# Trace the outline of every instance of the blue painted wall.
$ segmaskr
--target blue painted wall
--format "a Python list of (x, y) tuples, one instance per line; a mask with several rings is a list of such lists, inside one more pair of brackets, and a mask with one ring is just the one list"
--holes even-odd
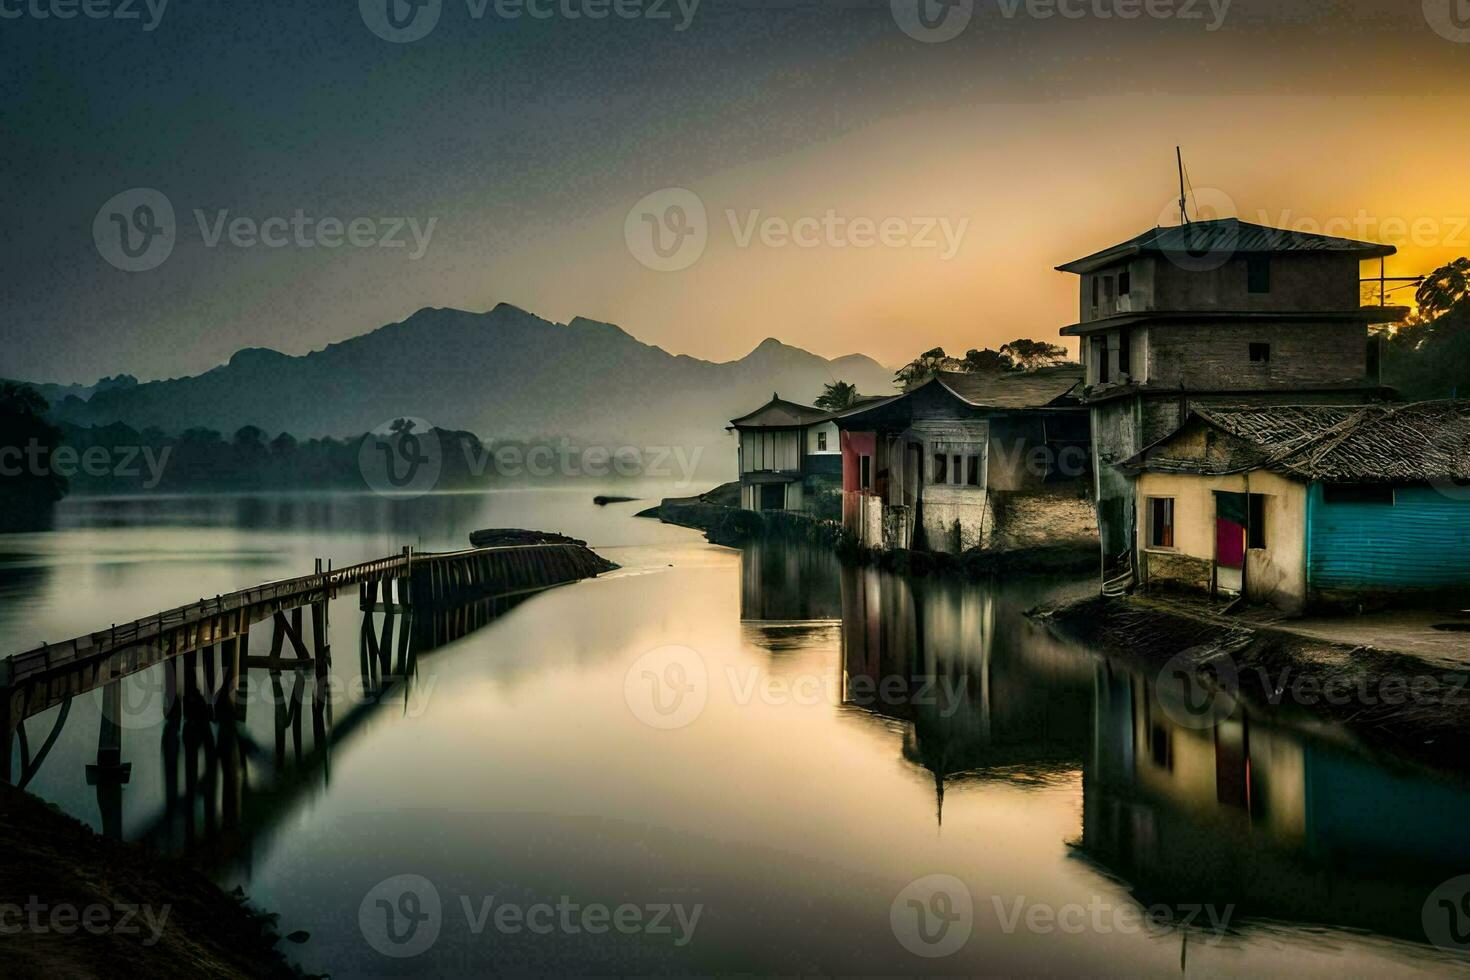
[(1313, 484), (1308, 491), (1308, 583), (1311, 590), (1433, 589), (1470, 585), (1470, 497), (1454, 498), (1429, 487), (1397, 488), (1394, 504), (1325, 503), (1322, 484)]

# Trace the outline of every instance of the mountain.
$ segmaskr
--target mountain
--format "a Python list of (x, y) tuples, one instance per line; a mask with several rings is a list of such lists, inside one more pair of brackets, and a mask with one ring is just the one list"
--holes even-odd
[(119, 421), (139, 430), (153, 427), (171, 433), (198, 426), (230, 433), (249, 423), (271, 435), (286, 431), (299, 438), (357, 435), (404, 415), (444, 428), (472, 431), (488, 441), (568, 438), (576, 445), (723, 447), (734, 451), (723, 426), (780, 392), (783, 398), (811, 402), (831, 380), (848, 380), (866, 395), (892, 392), (892, 372), (869, 358), (856, 354), (832, 361), (768, 338), (742, 359), (719, 364), (669, 352), (640, 342), (615, 325), (575, 317), (569, 324), (552, 323), (504, 303), (485, 313), (425, 308), (404, 320), (300, 357), (260, 348), (240, 350), (224, 365), (194, 377), (99, 387), (85, 400), (69, 397), (52, 409), (66, 423), (99, 426)]

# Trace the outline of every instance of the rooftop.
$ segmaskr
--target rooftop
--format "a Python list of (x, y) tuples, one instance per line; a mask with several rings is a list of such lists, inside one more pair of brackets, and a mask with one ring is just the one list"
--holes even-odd
[(1202, 424), (1235, 438), (1205, 454), (1204, 459), (1170, 455), (1183, 428), (1119, 465), (1133, 471), (1180, 472), (1220, 475), (1263, 469), (1304, 480), (1338, 483), (1455, 483), (1470, 481), (1470, 400), (1449, 400), (1392, 405), (1344, 406), (1292, 406), (1257, 408), (1197, 407), (1187, 422)]
[(1156, 227), (1130, 240), (1057, 267), (1059, 271), (1082, 274), (1106, 267), (1139, 255), (1230, 253), (1331, 253), (1352, 254), (1361, 259), (1379, 258), (1397, 254), (1393, 246), (1276, 228), (1244, 222), (1234, 217), (1167, 227)]

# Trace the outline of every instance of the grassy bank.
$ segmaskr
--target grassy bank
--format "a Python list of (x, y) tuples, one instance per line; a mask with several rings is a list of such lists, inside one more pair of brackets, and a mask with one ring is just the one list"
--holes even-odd
[(278, 948), (274, 917), (251, 911), (240, 895), (231, 896), (181, 862), (153, 854), (141, 847), (104, 838), (42, 801), (12, 786), (0, 784), (0, 896), (0, 973), (13, 976), (98, 977), (297, 977)]

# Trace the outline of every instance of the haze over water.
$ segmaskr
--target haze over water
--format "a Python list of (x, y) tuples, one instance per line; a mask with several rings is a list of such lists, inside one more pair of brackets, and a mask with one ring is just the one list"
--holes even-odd
[[(442, 645), (412, 651), (408, 683), (389, 680), (379, 701), (362, 695), (362, 613), (354, 590), (331, 604), (332, 677), (345, 693), (318, 727), (307, 676), (250, 671), (246, 720), (233, 735), (212, 722), (169, 733), (146, 674), (133, 679), (122, 748), (132, 777), (114, 796), (85, 782), (98, 725), (95, 695), (79, 699), (27, 788), (97, 828), (187, 856), (311, 939), (288, 949), (305, 969), (352, 975), (529, 972), (1080, 973), (1106, 961), (1120, 974), (1303, 975), (1402, 975), (1464, 964), (1425, 944), (1420, 915), (1433, 887), (1470, 866), (1463, 830), (1470, 798), (1462, 785), (1359, 750), (1345, 734), (1238, 715), (1213, 731), (1181, 728), (1159, 709), (1148, 678), (1054, 636), (1022, 614), (1042, 600), (1086, 591), (1091, 583), (1020, 577), (961, 586), (841, 567), (830, 555), (769, 543), (739, 551), (706, 544), (697, 533), (630, 516), (645, 503), (595, 508), (588, 488), (389, 499), (366, 495), (65, 502), (56, 531), (0, 538), (0, 629), (17, 650), (228, 590), (308, 572), (317, 556), (341, 565), (400, 550), (458, 550), (475, 527), (535, 527), (581, 536), (620, 571), (511, 602), (482, 604), (436, 633)], [(436, 935), (420, 955), (394, 959), (375, 949), (373, 888), (400, 874), (427, 879), (441, 902)], [(957, 878), (973, 905), (956, 952), (934, 959), (908, 917), (907, 891), (933, 874)], [(635, 907), (644, 927), (665, 906), (664, 931), (584, 928), (578, 911), (547, 934), (497, 929), (494, 908)], [(1206, 919), (1139, 926), (1138, 908), (1207, 906), (1229, 918), (1222, 932)], [(644, 681), (673, 675), (692, 687), (692, 702), (645, 697)], [(57, 714), (26, 722), (32, 752), (41, 746)], [(261, 623), (251, 651), (270, 642)]]

